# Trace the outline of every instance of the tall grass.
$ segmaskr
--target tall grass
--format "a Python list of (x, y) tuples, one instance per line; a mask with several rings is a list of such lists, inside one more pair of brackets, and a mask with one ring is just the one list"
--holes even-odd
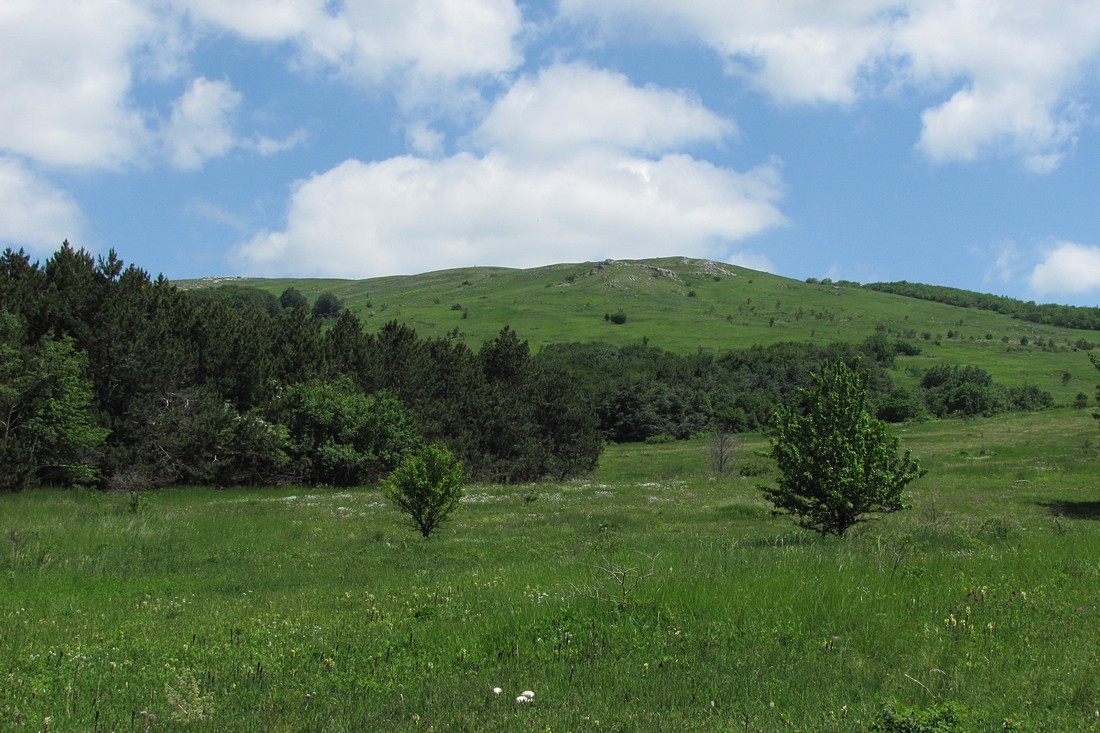
[[(972, 711), (982, 730), (1100, 730), (1100, 489), (1096, 486), (1097, 428), (1087, 413), (1068, 410), (979, 421), (930, 423), (906, 428), (902, 440), (931, 470), (914, 488), (914, 508), (859, 527), (845, 542), (808, 535), (771, 513), (754, 486), (769, 476), (710, 477), (706, 441), (611, 448), (591, 481), (526, 486), (473, 486), (457, 518), (425, 542), (372, 489), (344, 492), (281, 488), (222, 492), (195, 488), (144, 494), (134, 512), (127, 496), (43, 491), (0, 497), (0, 564), (0, 730), (303, 731), (593, 731), (868, 730), (884, 704), (928, 707), (950, 702)], [(748, 475), (770, 470), (761, 437), (745, 438), (733, 464)], [(514, 701), (526, 689), (536, 694), (530, 703)]]

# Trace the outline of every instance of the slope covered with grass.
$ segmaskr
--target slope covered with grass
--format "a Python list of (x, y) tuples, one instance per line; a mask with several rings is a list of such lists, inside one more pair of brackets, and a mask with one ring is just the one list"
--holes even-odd
[[(935, 364), (977, 365), (1008, 386), (1033, 384), (1053, 394), (1058, 404), (1069, 405), (1080, 391), (1093, 396), (1093, 369), (1081, 344), (1100, 342), (1100, 333), (1035, 324), (990, 311), (967, 308), (854, 287), (803, 282), (713, 261), (675, 257), (658, 259), (556, 265), (525, 270), (497, 268), (467, 268), (416, 275), (363, 280), (234, 278), (227, 282), (261, 288), (276, 295), (293, 286), (312, 300), (325, 291), (334, 292), (371, 332), (394, 320), (412, 326), (423, 336), (452, 336), (476, 347), (508, 325), (537, 350), (548, 344), (567, 342), (605, 342), (617, 346), (642, 343), (678, 353), (739, 349), (780, 342), (859, 342), (879, 331), (910, 340), (922, 347), (920, 356), (900, 357), (893, 374), (902, 384), (914, 384), (918, 373)], [(216, 278), (178, 283), (183, 288), (214, 287), (228, 280)], [(604, 316), (622, 313), (626, 321), (618, 325)]]

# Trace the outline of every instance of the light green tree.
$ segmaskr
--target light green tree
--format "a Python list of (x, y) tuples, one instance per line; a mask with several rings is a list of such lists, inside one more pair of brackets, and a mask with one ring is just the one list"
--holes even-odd
[(436, 445), (427, 445), (406, 459), (384, 482), (384, 494), (398, 509), (408, 516), (413, 526), (427, 539), (438, 526), (450, 518), (459, 505), (464, 493), (466, 478), (465, 467), (446, 448)]
[(0, 466), (0, 490), (17, 491), (37, 484), (64, 484), (95, 480), (98, 475), (92, 455), (104, 442), (108, 431), (94, 425), (91, 412), (92, 390), (85, 376), (86, 360), (84, 354), (74, 349), (71, 340), (46, 337), (34, 344), (24, 344), (22, 323), (15, 315), (0, 311)]
[(791, 514), (802, 527), (842, 537), (856, 523), (864, 521), (867, 514), (892, 512), (905, 508), (904, 486), (926, 473), (907, 451), (898, 457), (898, 439), (888, 432), (885, 423), (871, 416), (866, 409), (867, 392), (860, 375), (842, 362), (824, 365), (821, 373), (814, 375), (814, 387), (800, 391), (803, 401), (801, 410), (785, 408), (778, 412), (772, 434), (772, 452), (781, 473), (777, 486), (761, 486), (766, 498), (779, 510)]

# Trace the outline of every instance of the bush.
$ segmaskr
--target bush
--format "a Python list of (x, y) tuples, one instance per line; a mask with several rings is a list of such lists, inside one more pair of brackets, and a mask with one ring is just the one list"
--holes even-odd
[(317, 320), (323, 320), (337, 317), (344, 308), (342, 300), (333, 293), (326, 291), (319, 295), (313, 306), (312, 313), (313, 318)]
[(961, 733), (977, 730), (975, 717), (963, 706), (949, 703), (925, 709), (885, 706), (869, 729), (877, 733)]
[(613, 313), (605, 314), (605, 320), (617, 325), (620, 325), (625, 323), (627, 319), (625, 312), (621, 309)]
[(400, 401), (388, 392), (366, 395), (345, 378), (332, 382), (312, 382), (295, 384), (285, 389), (271, 407), (272, 419), (286, 426), (289, 437), (289, 450), (298, 476), (307, 483), (340, 486), (361, 485), (377, 479), (395, 468), (417, 445), (419, 438)]
[(450, 517), (460, 504), (466, 479), (465, 468), (446, 448), (436, 445), (427, 445), (401, 463), (384, 483), (384, 494), (401, 511), (408, 516), (413, 526), (427, 539), (436, 528)]

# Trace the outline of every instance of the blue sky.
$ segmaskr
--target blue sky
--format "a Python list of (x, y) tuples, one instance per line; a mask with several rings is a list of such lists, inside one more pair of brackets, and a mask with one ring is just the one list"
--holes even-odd
[(1092, 0), (608, 0), (175, 0), (5, 0), (0, 6), (0, 242), (45, 259), (64, 239), (100, 254), (114, 247), (124, 260), (174, 279), (219, 275), (371, 277), (477, 265), (525, 267), (562, 262), (683, 255), (716, 259), (795, 278), (920, 281), (1049, 302), (1100, 306), (1100, 4)]

